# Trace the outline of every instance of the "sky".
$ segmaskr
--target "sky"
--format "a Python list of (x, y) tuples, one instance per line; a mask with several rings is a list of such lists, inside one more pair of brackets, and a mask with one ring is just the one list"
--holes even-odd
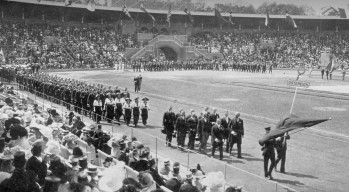
[(313, 7), (317, 14), (318, 13), (319, 13), (322, 7), (329, 6), (331, 6), (337, 9), (339, 8), (343, 8), (347, 10), (347, 15), (349, 12), (349, 0), (196, 0), (199, 1), (204, 1), (207, 5), (222, 4), (230, 3), (234, 4), (235, 3), (244, 5), (248, 5), (251, 4), (256, 8), (264, 2), (271, 2), (269, 3), (275, 2), (279, 4), (288, 4), (290, 3), (298, 5), (308, 5), (311, 7)]

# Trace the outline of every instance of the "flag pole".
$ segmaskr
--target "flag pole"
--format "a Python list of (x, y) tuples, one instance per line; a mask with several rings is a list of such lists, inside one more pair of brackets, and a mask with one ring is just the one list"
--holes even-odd
[(297, 93), (298, 87), (296, 87), (295, 92), (292, 103), (290, 111), (290, 114), (292, 114), (293, 109), (296, 97)]

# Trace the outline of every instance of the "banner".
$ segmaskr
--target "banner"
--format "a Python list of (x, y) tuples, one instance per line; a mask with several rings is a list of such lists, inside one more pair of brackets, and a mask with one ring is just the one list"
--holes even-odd
[(330, 56), (331, 55), (330, 51), (323, 51), (322, 53), (321, 51), (320, 61), (320, 65), (321, 67), (325, 67), (325, 68), (329, 65), (331, 61)]

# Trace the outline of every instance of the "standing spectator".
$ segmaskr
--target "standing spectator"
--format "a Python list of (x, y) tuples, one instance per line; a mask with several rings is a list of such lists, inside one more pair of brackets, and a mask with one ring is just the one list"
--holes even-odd
[[(274, 142), (275, 142), (274, 139), (273, 139), (264, 143), (264, 145), (262, 148), (262, 154), (264, 158), (264, 170), (265, 178), (268, 179), (273, 179), (272, 175), (272, 171), (275, 165), (275, 159)], [(268, 134), (270, 130), (270, 127), (266, 127), (268, 128), (265, 128), (266, 134)], [(268, 171), (268, 168), (269, 160), (271, 163)]]
[(177, 133), (177, 145), (178, 149), (183, 150), (184, 150), (185, 141), (186, 135), (188, 131), (187, 125), (186, 124), (185, 113), (186, 112), (182, 111), (180, 116), (177, 118), (175, 126), (175, 130)]

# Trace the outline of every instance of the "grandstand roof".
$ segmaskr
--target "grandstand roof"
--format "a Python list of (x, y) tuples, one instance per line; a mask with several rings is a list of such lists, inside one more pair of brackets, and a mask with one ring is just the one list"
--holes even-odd
[[(65, 0), (58, 0), (54, 1), (50, 0), (41, 0), (39, 3), (38, 0), (7, 0), (9, 1), (25, 3), (36, 4), (56, 6), (65, 6)], [(295, 19), (318, 19), (325, 20), (344, 19), (337, 16), (318, 16), (314, 15), (310, 16), (304, 15), (293, 15), (292, 17)], [(261, 14), (248, 14), (236, 13), (232, 13), (232, 17), (253, 18), (265, 18), (266, 16), (267, 15)], [(102, 10), (107, 10), (122, 11), (122, 6), (117, 7), (112, 5), (112, 6), (103, 5), (103, 6), (99, 5), (95, 5), (95, 9)], [(147, 8), (148, 13), (163, 14), (167, 14), (168, 12), (167, 8), (165, 9), (153, 9)], [(214, 12), (192, 12), (190, 13), (194, 16), (214, 16)], [(73, 4), (68, 7), (79, 8), (86, 8), (86, 5), (82, 4), (81, 1), (73, 0)], [(139, 13), (144, 12), (137, 8), (128, 7), (129, 12)], [(184, 11), (176, 10), (172, 10), (172, 15), (185, 15)], [(285, 18), (285, 15), (270, 15), (270, 18), (280, 19)], [(227, 17), (229, 17), (230, 13), (222, 13), (222, 16)]]

